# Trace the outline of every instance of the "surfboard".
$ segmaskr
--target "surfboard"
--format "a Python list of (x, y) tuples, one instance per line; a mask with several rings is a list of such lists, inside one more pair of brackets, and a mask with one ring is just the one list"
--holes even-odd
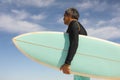
[[(94, 77), (107, 79), (120, 80), (120, 45), (116, 43), (105, 40), (92, 37), (88, 36), (79, 35), (79, 45), (76, 53), (72, 61), (70, 68), (71, 70), (71, 74), (74, 74), (89, 77)], [(69, 34), (61, 32), (35, 32), (31, 33), (28, 33), (20, 35), (12, 39), (16, 47), (25, 55), (31, 59), (39, 63), (52, 68), (55, 69), (60, 70), (58, 69), (63, 65), (67, 55), (69, 44)]]

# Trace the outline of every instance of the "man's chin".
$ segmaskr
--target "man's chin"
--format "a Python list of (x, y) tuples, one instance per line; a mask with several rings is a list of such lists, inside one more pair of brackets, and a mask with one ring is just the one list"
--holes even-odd
[(69, 25), (68, 24), (64, 22), (65, 25)]

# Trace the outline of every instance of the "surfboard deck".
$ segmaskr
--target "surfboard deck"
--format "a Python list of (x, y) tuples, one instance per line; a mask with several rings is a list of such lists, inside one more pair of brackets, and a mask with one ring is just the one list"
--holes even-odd
[[(120, 46), (119, 44), (104, 40), (87, 36), (85, 36), (79, 35), (79, 45), (77, 51), (73, 60), (70, 67), (71, 69), (71, 73), (73, 74), (90, 77), (104, 78), (107, 79), (120, 80)], [(64, 64), (65, 59), (67, 55), (69, 44), (69, 34), (61, 32), (35, 32), (31, 33), (28, 33), (20, 35), (12, 39), (16, 47), (25, 55), (31, 59), (40, 63), (41, 64), (48, 66), (52, 68), (57, 69), (59, 70), (60, 66)]]

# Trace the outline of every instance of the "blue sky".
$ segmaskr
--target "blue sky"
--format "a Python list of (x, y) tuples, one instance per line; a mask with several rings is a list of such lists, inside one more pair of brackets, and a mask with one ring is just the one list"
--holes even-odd
[[(78, 9), (80, 13), (80, 18), (79, 20), (84, 27), (85, 27), (88, 32), (88, 35), (91, 36), (115, 42), (119, 44), (120, 42), (120, 1), (118, 0), (68, 0), (18, 0), (0, 0), (0, 51), (0, 80), (73, 80), (73, 75), (64, 75), (63, 73), (39, 64), (29, 59), (19, 52), (15, 47), (12, 42), (12, 38), (18, 35), (29, 32), (42, 31), (56, 31), (65, 32), (67, 27), (63, 24), (63, 15), (65, 10), (70, 7), (74, 7)], [(99, 80), (97, 79), (90, 79), (93, 80)]]

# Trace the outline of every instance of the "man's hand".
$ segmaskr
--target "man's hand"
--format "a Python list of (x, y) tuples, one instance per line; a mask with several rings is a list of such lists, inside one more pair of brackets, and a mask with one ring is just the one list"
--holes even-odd
[(60, 70), (64, 71), (63, 72), (63, 73), (68, 74), (70, 74), (70, 65), (66, 64), (65, 64), (61, 66)]

